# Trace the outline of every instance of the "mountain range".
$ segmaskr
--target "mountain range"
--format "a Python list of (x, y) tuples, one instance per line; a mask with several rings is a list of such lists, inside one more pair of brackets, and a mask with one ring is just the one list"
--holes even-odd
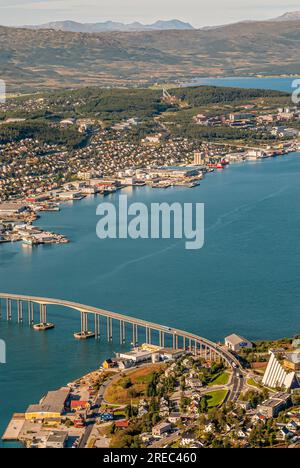
[[(139, 22), (134, 22), (127, 24), (119, 22), (111, 21), (91, 23), (82, 23), (70, 20), (53, 22), (37, 25), (26, 25), (24, 28), (36, 30), (45, 29), (51, 29), (56, 31), (75, 32), (89, 33), (110, 32), (128, 32), (151, 31), (176, 30), (191, 30), (196, 29), (189, 23), (181, 21), (177, 19), (171, 20), (159, 20), (151, 24), (143, 24)], [(296, 11), (294, 12), (288, 12), (278, 18), (270, 19), (271, 22), (292, 21), (296, 21), (300, 20), (300, 11)], [(221, 27), (225, 27), (227, 25), (221, 25), (217, 26), (206, 26), (200, 29), (206, 30), (217, 29)], [(254, 23), (257, 21), (242, 21), (240, 23)]]
[(288, 12), (283, 15), (279, 16), (279, 17), (274, 19), (274, 21), (296, 21), (300, 20), (300, 11), (296, 11), (292, 12)]
[(106, 32), (92, 34), (49, 30), (35, 30), (19, 28), (0, 27), (0, 78), (6, 81), (9, 91), (72, 88), (86, 86), (141, 86), (161, 82), (172, 82), (191, 79), (195, 77), (220, 76), (282, 75), (292, 74), (300, 75), (299, 51), (300, 47), (300, 20), (293, 21), (271, 21), (238, 23), (208, 30), (191, 29), (187, 30), (154, 30), (127, 32)]
[(153, 30), (191, 30), (195, 28), (190, 24), (174, 19), (175, 20), (163, 21), (159, 20), (152, 24), (146, 25), (139, 22), (135, 22), (128, 24), (126, 24), (119, 22), (110, 21), (93, 23), (81, 23), (73, 21), (64, 21), (50, 22), (45, 24), (29, 26), (25, 26), (25, 28), (34, 29), (50, 29), (62, 31), (77, 32), (89, 33), (108, 32), (118, 31), (123, 32), (131, 32)]

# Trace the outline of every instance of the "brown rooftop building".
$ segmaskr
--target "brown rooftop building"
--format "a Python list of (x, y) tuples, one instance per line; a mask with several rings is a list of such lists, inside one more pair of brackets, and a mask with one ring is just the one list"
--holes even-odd
[(63, 389), (48, 392), (48, 393), (41, 403), (37, 405), (30, 405), (26, 411), (25, 416), (26, 420), (39, 419), (46, 419), (59, 418), (65, 410), (65, 405), (71, 390), (63, 388)]

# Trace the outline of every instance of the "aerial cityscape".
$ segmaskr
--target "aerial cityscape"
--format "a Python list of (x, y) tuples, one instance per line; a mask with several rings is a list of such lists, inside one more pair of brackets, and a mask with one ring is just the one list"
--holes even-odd
[(92, 1), (86, 14), (73, 0), (63, 0), (49, 10), (47, 2), (20, 1), (16, 7), (0, 0), (1, 20), (0, 133), (0, 393), (5, 403), (0, 407), (0, 448), (100, 448), (107, 463), (124, 462), (134, 465), (144, 460), (142, 453), (161, 452), (161, 462), (198, 462), (198, 448), (300, 448), (300, 248), (299, 243), (300, 105), (300, 64), (295, 52), (299, 46), (300, 11), (287, 11), (280, 5), (266, 0), (262, 11), (256, 1), (243, 9), (233, 0), (215, 2), (225, 13), (216, 20), (209, 2), (203, 2), (204, 14), (200, 22), (198, 2), (188, 0), (191, 16), (175, 0), (172, 15), (163, 5), (160, 14), (153, 16), (149, 0), (143, 0), (138, 10), (134, 0), (126, 12), (118, 0), (113, 0), (115, 15), (108, 6), (100, 15), (100, 4)]

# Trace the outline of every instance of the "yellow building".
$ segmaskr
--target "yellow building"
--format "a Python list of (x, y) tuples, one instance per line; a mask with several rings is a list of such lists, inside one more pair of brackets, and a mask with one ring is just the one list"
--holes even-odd
[(61, 418), (61, 413), (59, 412), (54, 412), (49, 409), (49, 411), (46, 411), (46, 407), (45, 409), (42, 405), (32, 405), (30, 406), (29, 406), (25, 414), (25, 419), (28, 420), (40, 420), (56, 418)]
[(65, 405), (70, 393), (69, 389), (64, 388), (56, 391), (49, 392), (39, 405), (30, 405), (27, 410), (25, 414), (25, 420), (38, 420), (57, 419), (61, 418), (62, 415), (65, 410)]
[(115, 367), (115, 366), (114, 362), (110, 359), (106, 359), (103, 363), (102, 365), (103, 369), (109, 369), (113, 367)]

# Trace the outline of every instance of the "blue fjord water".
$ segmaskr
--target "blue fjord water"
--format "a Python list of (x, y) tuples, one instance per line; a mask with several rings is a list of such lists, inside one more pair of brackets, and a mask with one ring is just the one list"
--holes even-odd
[(186, 85), (198, 86), (199, 85), (206, 85), (231, 87), (250, 88), (265, 89), (269, 89), (287, 92), (291, 92), (295, 89), (292, 87), (294, 80), (300, 79), (295, 77), (267, 77), (263, 78), (259, 77), (236, 77), (214, 78), (196, 78), (191, 82)]
[[(67, 235), (72, 241), (69, 245), (32, 248), (14, 244), (0, 245), (0, 290), (5, 292), (40, 295), (73, 300), (192, 331), (217, 341), (233, 331), (253, 339), (265, 339), (292, 335), (299, 332), (300, 276), (300, 207), (300, 154), (292, 154), (283, 157), (256, 162), (232, 165), (224, 170), (209, 174), (197, 189), (176, 188), (166, 190), (128, 189), (127, 193), (131, 201), (154, 202), (205, 202), (205, 246), (199, 251), (186, 251), (182, 240), (116, 240), (100, 241), (96, 236), (96, 207), (102, 198), (89, 198), (74, 204), (65, 205), (60, 213), (44, 214), (37, 224)], [(92, 340), (85, 343), (74, 341), (73, 332), (79, 329), (79, 315), (75, 312), (52, 307), (49, 311), (49, 318), (57, 325), (56, 329), (47, 333), (36, 333), (26, 324), (0, 322), (0, 337), (7, 343), (7, 365), (0, 365), (0, 433), (2, 433), (12, 413), (24, 411), (28, 404), (38, 401), (45, 392), (58, 387), (94, 368), (119, 348), (115, 345), (107, 344), (104, 339), (99, 343)], [(116, 201), (117, 194), (110, 199)]]

